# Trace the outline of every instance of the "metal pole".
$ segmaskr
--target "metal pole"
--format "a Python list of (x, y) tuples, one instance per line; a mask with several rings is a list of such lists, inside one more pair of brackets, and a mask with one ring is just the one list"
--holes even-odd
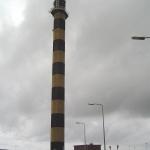
[(102, 112), (103, 124), (103, 133), (104, 145), (104, 150), (106, 150), (106, 146), (105, 133), (105, 129), (104, 116), (104, 111), (103, 104), (101, 104), (102, 108)]
[(85, 123), (83, 123), (84, 127), (84, 140), (85, 146), (85, 150), (87, 150), (86, 141), (86, 132)]
[(86, 146), (86, 132), (85, 123), (83, 123), (84, 127), (84, 142)]

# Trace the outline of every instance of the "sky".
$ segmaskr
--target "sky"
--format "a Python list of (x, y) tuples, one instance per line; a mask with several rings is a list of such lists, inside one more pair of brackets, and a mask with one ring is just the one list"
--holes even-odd
[[(65, 150), (73, 150), (74, 145), (84, 143), (83, 134), (83, 126), (75, 124), (77, 121), (84, 122), (86, 126), (86, 139), (88, 144), (92, 143), (103, 145), (102, 118), (101, 107), (92, 106), (88, 106), (88, 103), (100, 103), (104, 105), (105, 124), (107, 149), (110, 144), (112, 149), (116, 149), (116, 145), (119, 145), (119, 149), (126, 150), (148, 150), (150, 147), (150, 86), (150, 82), (149, 78), (150, 74), (150, 40), (140, 41), (132, 40), (131, 36), (135, 35), (144, 36), (150, 36), (150, 22), (149, 18), (150, 10), (150, 0), (88, 0), (67, 0), (67, 10), (69, 17), (66, 21), (66, 75), (65, 90), (66, 88), (65, 111), (66, 117), (65, 122), (66, 126), (65, 131)], [(39, 149), (49, 150), (50, 134), (51, 95), (52, 45), (53, 40), (52, 36), (53, 22), (53, 18), (49, 12), (53, 6), (53, 0), (1, 0), (0, 3), (0, 148), (6, 148), (14, 150), (41, 150)]]

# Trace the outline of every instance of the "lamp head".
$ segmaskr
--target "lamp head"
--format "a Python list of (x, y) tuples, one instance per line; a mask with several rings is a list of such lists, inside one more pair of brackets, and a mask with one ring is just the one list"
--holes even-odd
[(146, 38), (146, 37), (134, 36), (131, 38), (134, 40), (145, 40)]
[(88, 103), (88, 105), (96, 105), (93, 103)]

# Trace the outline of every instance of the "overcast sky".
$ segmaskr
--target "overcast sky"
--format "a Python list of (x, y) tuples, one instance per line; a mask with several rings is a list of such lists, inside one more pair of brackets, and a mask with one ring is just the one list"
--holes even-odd
[[(150, 143), (150, 55), (150, 40), (140, 41), (135, 41), (131, 40), (131, 35), (150, 36), (150, 0), (71, 0), (67, 0), (67, 10), (69, 17), (66, 22), (66, 131), (66, 150), (73, 150), (73, 145), (78, 144), (83, 144), (83, 126), (74, 124), (78, 120), (86, 123), (86, 131), (87, 143), (103, 144), (101, 107), (89, 107), (88, 102), (95, 103), (104, 103), (106, 135), (106, 142), (108, 146), (112, 145), (115, 150), (118, 143), (121, 150), (144, 150), (146, 149), (146, 143)], [(52, 37), (53, 17), (49, 14), (49, 10), (53, 7), (53, 0), (1, 0), (0, 3), (0, 148), (8, 148), (14, 150), (42, 150), (40, 149), (49, 150), (49, 141), (51, 89), (52, 51)]]

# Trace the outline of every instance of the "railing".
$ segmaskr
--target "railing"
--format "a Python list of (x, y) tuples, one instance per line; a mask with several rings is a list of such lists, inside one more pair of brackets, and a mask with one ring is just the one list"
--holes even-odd
[(55, 6), (54, 10), (55, 9), (61, 9), (65, 10), (65, 7), (63, 6)]

